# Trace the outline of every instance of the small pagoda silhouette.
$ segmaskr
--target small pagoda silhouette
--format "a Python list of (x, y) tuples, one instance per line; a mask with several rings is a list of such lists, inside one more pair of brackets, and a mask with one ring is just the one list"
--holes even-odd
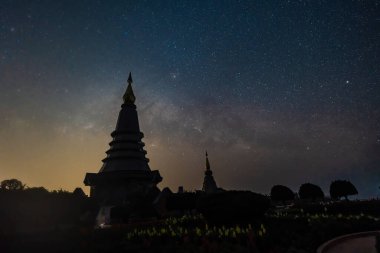
[(202, 190), (203, 191), (206, 193), (215, 193), (219, 191), (219, 190), (213, 176), (213, 173), (210, 168), (210, 164), (207, 151), (206, 152), (206, 168), (204, 180)]

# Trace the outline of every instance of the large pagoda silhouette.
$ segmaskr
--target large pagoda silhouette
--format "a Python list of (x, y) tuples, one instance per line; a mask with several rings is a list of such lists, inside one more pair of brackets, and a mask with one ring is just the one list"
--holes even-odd
[[(132, 78), (130, 72), (128, 80), (128, 86), (123, 97), (124, 103), (122, 103), (115, 130), (111, 134), (113, 140), (109, 143), (110, 147), (106, 152), (107, 156), (103, 160), (103, 165), (98, 173), (87, 173), (84, 180), (84, 184), (91, 187), (90, 196), (96, 200), (100, 207), (100, 211), (97, 220), (98, 224), (104, 224), (111, 223), (113, 220), (120, 219), (116, 222), (126, 222), (131, 219), (150, 215), (153, 211), (151, 204), (154, 199), (160, 192), (156, 185), (163, 180), (158, 170), (152, 171), (148, 165), (149, 159), (145, 157), (147, 153), (144, 149), (145, 144), (141, 141), (144, 135), (140, 130), (134, 95), (132, 88)], [(121, 217), (124, 220), (120, 221)]]

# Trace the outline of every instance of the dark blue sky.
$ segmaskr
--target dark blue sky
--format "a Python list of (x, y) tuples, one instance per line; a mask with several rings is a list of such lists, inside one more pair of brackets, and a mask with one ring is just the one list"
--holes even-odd
[(310, 182), (321, 185), (327, 194), (329, 182), (336, 179), (353, 180), (362, 196), (377, 196), (380, 177), (380, 69), (379, 47), (380, 37), (379, 1), (179, 1), (0, 1), (0, 177), (16, 177), (31, 185), (44, 185), (50, 188), (71, 188), (81, 186), (85, 172), (98, 170), (115, 124), (128, 73), (132, 70), (141, 128), (144, 133), (152, 169), (159, 169), (164, 178), (161, 186), (176, 187), (183, 184), (189, 190), (201, 187), (204, 167), (204, 149), (209, 150), (211, 164), (217, 182), (221, 187), (268, 192), (273, 184), (286, 184), (296, 191), (301, 183)]

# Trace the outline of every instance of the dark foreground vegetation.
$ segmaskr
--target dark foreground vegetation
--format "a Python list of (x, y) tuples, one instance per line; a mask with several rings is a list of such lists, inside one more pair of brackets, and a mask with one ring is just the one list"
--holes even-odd
[(275, 200), (263, 195), (245, 191), (231, 191), (210, 195), (196, 193), (174, 194), (167, 201), (168, 214), (164, 217), (159, 215), (155, 218), (126, 225), (117, 224), (103, 229), (94, 229), (94, 220), (98, 207), (77, 188), (74, 192), (56, 191), (50, 192), (42, 188), (23, 188), (1, 188), (0, 194), (0, 252), (173, 252), (247, 252), (268, 253), (313, 252), (324, 242), (342, 234), (380, 229), (380, 200), (356, 201), (313, 201), (313, 196), (320, 194), (318, 188), (309, 200), (294, 200), (287, 189), (283, 197)]

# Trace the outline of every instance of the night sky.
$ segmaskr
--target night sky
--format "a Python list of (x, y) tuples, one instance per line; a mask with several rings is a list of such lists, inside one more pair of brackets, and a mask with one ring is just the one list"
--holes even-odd
[(12, 1), (0, 0), (0, 180), (16, 178), (31, 186), (43, 186), (49, 189), (73, 190), (77, 186), (84, 188), (83, 181), (86, 172), (98, 172), (111, 139), (110, 134), (115, 126), (129, 72), (133, 74), (136, 103), (151, 168), (159, 170), (164, 179), (159, 188), (168, 186), (175, 192), (180, 184), (187, 190), (201, 189), (203, 180), (206, 148), (217, 184), (226, 189), (247, 189), (267, 194), (274, 184), (285, 184), (296, 192), (302, 183), (308, 182), (320, 185), (327, 195), (330, 182), (337, 179), (351, 180), (357, 187), (361, 197), (380, 196), (380, 1), (205, 1)]

